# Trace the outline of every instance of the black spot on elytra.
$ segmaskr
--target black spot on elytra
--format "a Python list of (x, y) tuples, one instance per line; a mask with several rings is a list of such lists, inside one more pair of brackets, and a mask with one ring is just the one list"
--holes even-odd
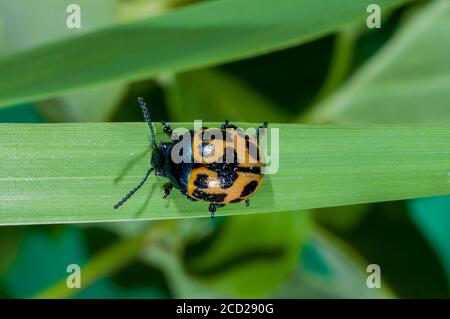
[(231, 201), (229, 202), (231, 203), (235, 203), (240, 202), (243, 200), (241, 198), (237, 198)]
[(230, 188), (238, 177), (237, 172), (237, 167), (235, 164), (231, 164), (223, 162), (224, 163), (215, 163), (207, 165), (208, 168), (212, 171), (216, 172), (220, 181), (220, 184), (221, 188), (225, 189)]
[(198, 174), (194, 182), (194, 185), (199, 188), (202, 189), (207, 189), (208, 187), (208, 175), (204, 174)]
[(258, 182), (256, 181), (251, 181), (245, 186), (240, 196), (240, 197), (244, 197), (248, 196), (254, 192), (258, 184)]
[(218, 173), (218, 174), (220, 181), (221, 187), (224, 189), (230, 188), (234, 183), (238, 177), (238, 176), (235, 171), (231, 173), (227, 173), (222, 171), (223, 172)]
[(193, 196), (194, 196), (199, 199), (214, 203), (219, 203), (223, 202), (227, 194), (223, 193), (217, 194), (210, 194), (200, 190), (196, 189), (193, 192)]

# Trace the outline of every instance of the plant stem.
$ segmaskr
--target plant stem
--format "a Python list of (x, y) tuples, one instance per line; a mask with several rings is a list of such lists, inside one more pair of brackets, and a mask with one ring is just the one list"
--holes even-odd
[[(147, 245), (154, 241), (169, 230), (178, 224), (176, 221), (161, 221), (156, 224), (152, 224), (151, 228), (147, 229), (133, 237), (128, 239), (123, 239), (107, 248), (91, 259), (81, 270), (81, 281), (82, 279), (81, 289), (84, 289), (96, 281), (112, 274), (121, 269), (133, 261), (143, 245)], [(69, 289), (66, 282), (66, 277), (52, 286), (34, 296), (33, 298), (40, 299), (46, 299), (69, 298), (80, 292), (80, 289)]]

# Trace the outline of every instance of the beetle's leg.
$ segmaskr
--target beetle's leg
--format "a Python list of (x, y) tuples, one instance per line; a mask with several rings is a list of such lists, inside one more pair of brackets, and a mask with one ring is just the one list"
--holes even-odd
[(247, 199), (245, 201), (245, 206), (248, 207), (249, 207), (250, 203), (250, 201), (251, 200)]
[(211, 215), (211, 217), (212, 219), (215, 215), (216, 209), (216, 205), (214, 203), (210, 203), (209, 207), (209, 211)]
[(232, 124), (230, 124), (228, 120), (225, 120), (223, 124), (221, 125), (221, 129), (225, 129), (230, 128), (237, 129), (238, 127)]
[[(264, 122), (262, 125), (258, 126), (256, 133), (256, 139), (259, 147), (260, 144), (261, 146), (260, 141), (260, 133), (263, 134), (265, 134), (268, 126), (268, 122)], [(257, 157), (259, 161), (261, 158), (260, 153), (260, 149), (258, 146), (257, 151)], [(248, 207), (249, 204), (246, 200), (246, 206)]]
[(266, 130), (268, 126), (268, 122), (264, 122), (262, 125), (258, 126), (256, 134), (256, 137), (258, 140), (260, 133), (261, 128), (263, 130), (262, 133), (265, 133), (265, 128)]
[(170, 194), (173, 188), (173, 185), (170, 183), (166, 183), (164, 186), (163, 194), (163, 198), (167, 198)]
[(172, 135), (172, 129), (169, 124), (168, 124), (164, 121), (162, 121), (163, 128), (163, 132), (169, 136), (170, 138)]
[(220, 208), (225, 206), (225, 204), (218, 204), (210, 203), (209, 207), (209, 211), (211, 214), (212, 219), (215, 215), (215, 211), (216, 213), (217, 208)]

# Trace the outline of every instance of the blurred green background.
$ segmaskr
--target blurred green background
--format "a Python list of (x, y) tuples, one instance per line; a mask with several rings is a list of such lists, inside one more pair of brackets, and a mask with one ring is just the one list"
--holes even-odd
[[(7, 298), (50, 297), (100, 298), (240, 297), (325, 298), (411, 298), (450, 297), (450, 196), (313, 210), (297, 212), (168, 221), (66, 225), (0, 227), (0, 297)], [(390, 12), (383, 12), (381, 29), (368, 29), (363, 21), (338, 30), (332, 34), (295, 47), (214, 67), (176, 74), (164, 74), (148, 80), (102, 85), (49, 99), (0, 109), (0, 122), (35, 123), (53, 122), (142, 121), (139, 108), (135, 107), (136, 96), (143, 96), (149, 102), (154, 120), (185, 121), (200, 119), (207, 121), (248, 121), (359, 124), (450, 124), (450, 5), (445, 1), (412, 1)], [(200, 1), (116, 0), (76, 1), (86, 13), (79, 31), (56, 26), (67, 17), (65, 7), (73, 1), (59, 0), (0, 1), (0, 55), (13, 54), (33, 47), (109, 26), (163, 14)], [(65, 267), (70, 264), (82, 265), (83, 290), (60, 289), (68, 274)], [(381, 265), (382, 289), (370, 289), (366, 286), (367, 264)], [(145, 233), (150, 239), (136, 243), (136, 238)], [(251, 111), (244, 111), (237, 106), (245, 102)]]

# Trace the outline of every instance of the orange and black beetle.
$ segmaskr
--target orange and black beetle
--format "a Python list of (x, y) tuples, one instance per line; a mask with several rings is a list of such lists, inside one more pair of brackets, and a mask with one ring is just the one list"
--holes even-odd
[[(154, 171), (156, 176), (162, 176), (168, 178), (169, 182), (164, 185), (164, 199), (168, 196), (173, 188), (179, 189), (182, 194), (192, 201), (203, 200), (209, 202), (209, 211), (213, 217), (217, 208), (222, 207), (227, 204), (244, 201), (247, 207), (249, 203), (249, 199), (259, 188), (263, 180), (262, 168), (263, 166), (262, 153), (258, 144), (260, 129), (267, 127), (267, 122), (260, 126), (253, 137), (244, 134), (244, 131), (226, 121), (222, 124), (220, 129), (209, 129), (205, 127), (197, 131), (189, 130), (188, 145), (183, 145), (189, 154), (183, 154), (190, 161), (174, 161), (172, 157), (173, 149), (186, 141), (182, 136), (178, 137), (172, 142), (161, 142), (159, 146), (156, 145), (154, 130), (145, 102), (142, 98), (137, 98), (151, 132), (153, 153), (151, 159), (151, 166), (140, 183), (113, 207), (117, 209), (129, 199), (146, 181), (150, 174)], [(162, 122), (164, 132), (172, 138), (172, 129), (167, 123)], [(225, 157), (231, 154), (232, 162)], [(244, 147), (237, 147), (237, 145), (244, 145)]]

